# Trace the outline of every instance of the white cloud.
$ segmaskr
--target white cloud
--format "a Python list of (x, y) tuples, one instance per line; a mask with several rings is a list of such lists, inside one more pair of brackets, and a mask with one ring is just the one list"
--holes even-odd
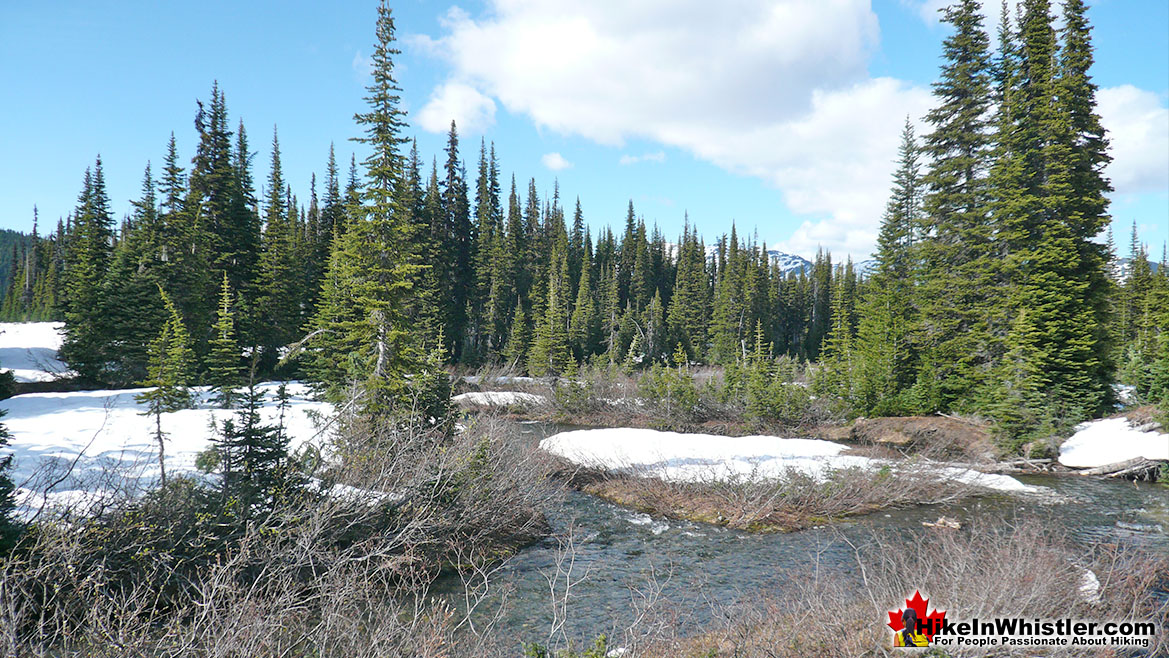
[(572, 167), (574, 165), (557, 152), (551, 152), (542, 156), (541, 161), (544, 166), (550, 170), (555, 171), (561, 171)]
[(357, 75), (359, 81), (364, 82), (372, 73), (373, 64), (372, 59), (364, 56), (359, 49), (355, 54), (351, 64), (353, 70)]
[(666, 158), (664, 151), (656, 151), (658, 152), (646, 153), (637, 156), (624, 153), (619, 160), (619, 164), (623, 166), (627, 166), (643, 162), (652, 162), (661, 163), (665, 162)]
[[(458, 8), (447, 13), (441, 38), (412, 37), (413, 44), (450, 61), (452, 81), (471, 86), (501, 102), (510, 112), (529, 116), (540, 128), (616, 146), (637, 137), (682, 149), (732, 172), (758, 177), (779, 188), (792, 211), (821, 217), (831, 230), (800, 229), (787, 241), (804, 252), (817, 246), (868, 253), (873, 241), (890, 182), (900, 128), (905, 116), (920, 117), (928, 106), (929, 90), (890, 79), (869, 79), (866, 69), (880, 30), (868, 0), (730, 0), (714, 12), (707, 0), (647, 0), (633, 4), (619, 0), (494, 0), (482, 17), (474, 18)], [(651, 154), (622, 156), (621, 164), (657, 159)], [(786, 230), (759, 225), (760, 232), (775, 237)]]
[[(915, 9), (923, 21), (931, 25), (940, 25), (942, 14), (941, 10), (951, 5), (957, 4), (955, 0), (901, 0), (902, 4)], [(984, 18), (983, 26), (990, 38), (992, 48), (996, 47), (1001, 14), (1001, 2), (990, 0), (984, 0), (981, 7), (981, 12)], [(1008, 15), (1013, 23), (1022, 0), (1007, 0)], [(1059, 15), (1058, 7), (1053, 7), (1053, 13)]]
[(1101, 121), (1108, 133), (1113, 160), (1106, 170), (1118, 195), (1154, 192), (1165, 193), (1169, 190), (1169, 110), (1157, 94), (1129, 85), (1100, 89), (1096, 100)]
[(475, 133), (481, 134), (494, 123), (496, 106), (494, 101), (471, 86), (456, 82), (448, 82), (437, 87), (432, 93), (428, 101), (418, 114), (419, 123), (424, 130), (436, 133), (444, 133), (449, 130), (451, 119), (455, 121), (461, 134)]

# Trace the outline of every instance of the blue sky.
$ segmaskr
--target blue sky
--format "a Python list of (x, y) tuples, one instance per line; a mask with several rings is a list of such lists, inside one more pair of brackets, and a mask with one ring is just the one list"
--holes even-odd
[[(473, 177), (480, 137), (495, 141), (505, 173), (515, 173), (522, 190), (531, 176), (545, 195), (558, 178), (563, 199), (581, 198), (586, 218), (594, 227), (622, 222), (627, 202), (671, 236), (680, 231), (685, 211), (708, 238), (729, 230), (732, 221), (771, 245), (810, 257), (818, 246), (864, 258), (871, 249), (889, 182), (899, 129), (907, 114), (916, 124), (929, 106), (944, 29), (934, 18), (944, 0), (813, 0), (802, 1), (610, 0), (497, 0), (459, 4), (408, 0), (393, 4), (402, 54), (396, 62), (414, 134), (426, 159), (441, 154), (450, 117), (459, 119), (463, 156)], [(363, 109), (364, 62), (373, 44), (374, 2), (58, 2), (0, 3), (0, 227), (30, 230), (34, 203), (47, 227), (73, 208), (84, 170), (101, 153), (116, 213), (127, 213), (149, 159), (157, 168), (172, 130), (184, 161), (193, 155), (195, 99), (207, 99), (213, 79), (223, 88), (233, 123), (242, 117), (255, 153), (255, 179), (266, 179), (273, 126), (278, 127), (285, 175), (305, 203), (312, 171), (322, 175), (330, 141), (344, 162), (355, 149), (352, 114)], [(1162, 0), (1097, 0), (1091, 3), (1101, 113), (1113, 137), (1113, 213), (1122, 245), (1134, 220), (1158, 257), (1169, 233), (1169, 4)]]

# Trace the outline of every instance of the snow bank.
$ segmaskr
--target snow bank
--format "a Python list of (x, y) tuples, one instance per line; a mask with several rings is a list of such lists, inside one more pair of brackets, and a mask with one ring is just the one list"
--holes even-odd
[(478, 384), (486, 381), (498, 384), (521, 383), (532, 383), (537, 381), (536, 378), (525, 376), (507, 376), (485, 377), (477, 375), (467, 375), (462, 377), (462, 382), (473, 384)]
[[(888, 465), (890, 461), (843, 454), (847, 446), (824, 440), (757, 436), (731, 437), (703, 434), (688, 434), (629, 428), (611, 428), (562, 432), (540, 441), (542, 449), (581, 465), (610, 470), (633, 469), (668, 481), (689, 482), (774, 478), (784, 476), (790, 469), (819, 478), (831, 470), (849, 468), (877, 468)], [(1035, 492), (1038, 488), (1028, 486), (1009, 476), (986, 474), (964, 468), (939, 465), (937, 472), (941, 476), (963, 482), (1002, 491)]]
[[(151, 484), (159, 477), (158, 448), (153, 436), (155, 418), (141, 414), (146, 408), (133, 399), (148, 388), (20, 395), (1, 402), (0, 407), (8, 412), (3, 421), (14, 436), (7, 450), (15, 455), (12, 479), (19, 486), (24, 508), (38, 508), (43, 498), (38, 492), (68, 472), (68, 476), (49, 491), (48, 501), (63, 504), (102, 496), (106, 492), (138, 490)], [(234, 412), (211, 407), (207, 388), (198, 388), (196, 408), (162, 415), (161, 428), (166, 435), (165, 462), (168, 474), (195, 473), (195, 457), (210, 445), (211, 423), (227, 418)], [(319, 437), (312, 416), (314, 412), (326, 418), (332, 411), (331, 405), (311, 400), (307, 386), (294, 382), (287, 385), (291, 400), (285, 415), (285, 424), (293, 450)], [(256, 387), (266, 394), (261, 413), (264, 423), (276, 423), (280, 413), (275, 396), (279, 383), (267, 383)]]
[(1065, 466), (1077, 468), (1089, 468), (1107, 465), (1141, 457), (1156, 460), (1169, 460), (1169, 434), (1152, 431), (1139, 431), (1125, 418), (1109, 418), (1082, 423), (1076, 427), (1076, 431), (1060, 448), (1059, 462)]
[(522, 406), (538, 404), (543, 402), (547, 399), (543, 396), (529, 393), (509, 391), (490, 391), (486, 392), (470, 392), (457, 395), (452, 397), (452, 401), (462, 407), (491, 406), (505, 407), (510, 406)]
[(71, 374), (63, 363), (57, 359), (57, 353), (61, 345), (63, 324), (59, 322), (40, 322), (36, 323), (0, 323), (0, 369), (12, 369), (17, 382), (35, 382), (48, 381)]

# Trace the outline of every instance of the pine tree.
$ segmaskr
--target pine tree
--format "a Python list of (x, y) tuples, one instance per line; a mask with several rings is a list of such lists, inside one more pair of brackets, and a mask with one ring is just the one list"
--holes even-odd
[(621, 316), (619, 285), (616, 263), (614, 262), (602, 269), (601, 284), (602, 288), (601, 315), (602, 332), (604, 337), (605, 349), (611, 363), (616, 362), (621, 359), (624, 355), (620, 353), (618, 338)]
[(854, 316), (853, 299), (855, 288), (855, 272), (850, 258), (844, 267), (839, 266), (831, 292), (832, 323), (821, 351), (822, 368), (818, 371), (814, 383), (814, 390), (820, 395), (830, 394), (850, 402), (855, 402), (854, 385), (857, 379), (853, 335)]
[(468, 317), (468, 306), (472, 301), (474, 279), (472, 247), (475, 241), (474, 229), (471, 223), (466, 176), (459, 155), (456, 123), (452, 120), (446, 148), (447, 158), (444, 168), (445, 177), (442, 200), (446, 230), (445, 240), (451, 269), (449, 278), (445, 282), (445, 303), (447, 307), (445, 334), (449, 343), (448, 350), (454, 360), (461, 360), (465, 346), (462, 338), (466, 332)]
[(656, 291), (644, 310), (642, 320), (643, 335), (642, 342), (646, 363), (657, 363), (665, 361), (670, 354), (669, 341), (669, 334), (665, 320), (664, 307), (660, 291)]
[(134, 211), (122, 232), (108, 269), (103, 277), (99, 299), (101, 316), (106, 335), (101, 348), (107, 361), (103, 377), (114, 386), (130, 386), (146, 378), (149, 348), (157, 333), (157, 329), (167, 317), (158, 294), (158, 286), (167, 284), (165, 264), (159, 257), (167, 238), (166, 227), (157, 208), (152, 174), (149, 163), (144, 174), (141, 197), (134, 202)]
[(529, 340), (530, 333), (526, 316), (522, 304), (517, 303), (515, 307), (515, 313), (510, 327), (505, 345), (501, 354), (508, 366), (513, 368), (524, 363), (528, 354)]
[(206, 363), (208, 373), (207, 380), (215, 391), (217, 401), (222, 408), (229, 408), (233, 402), (235, 389), (243, 382), (243, 372), (240, 347), (236, 339), (232, 294), (226, 272), (224, 272), (217, 310), (217, 318), (213, 326)]
[[(16, 543), (22, 528), (16, 519), (15, 486), (9, 474), (11, 470), (13, 459), (13, 454), (0, 456), (0, 560), (4, 559), (10, 552)], [(6, 398), (10, 395), (14, 382), (13, 373), (9, 370), (0, 373), (0, 390)], [(0, 422), (0, 448), (5, 448), (13, 436), (4, 424)], [(8, 411), (0, 409), (0, 420), (6, 415)]]
[(289, 199), (282, 171), (278, 138), (274, 128), (273, 134), (271, 164), (267, 188), (267, 197), (262, 247), (259, 261), (257, 294), (261, 331), (256, 335), (263, 355), (262, 367), (267, 371), (277, 362), (279, 349), (293, 341), (295, 331), (303, 321), (300, 316), (302, 295), (296, 273), (301, 263), (296, 247), (295, 209)]
[(213, 440), (221, 476), (221, 491), (225, 504), (233, 504), (241, 518), (246, 520), (271, 509), (280, 499), (292, 496), (303, 482), (294, 469), (288, 454), (288, 436), (282, 419), (288, 398), (285, 386), (281, 384), (277, 394), (281, 409), (280, 421), (275, 425), (265, 424), (260, 411), (264, 402), (264, 393), (256, 387), (253, 379), (242, 395), (241, 404), (234, 417), (221, 423)]
[(191, 402), (191, 393), (188, 387), (193, 375), (194, 357), (189, 334), (177, 309), (163, 289), (159, 286), (158, 290), (168, 316), (157, 338), (151, 346), (148, 377), (142, 384), (153, 388), (136, 396), (136, 401), (147, 404), (147, 410), (141, 413), (155, 417), (155, 438), (159, 447), (160, 482), (163, 487), (166, 483), (165, 458), (165, 435), (161, 427), (161, 417), (163, 413), (171, 413), (188, 407)]
[(528, 372), (534, 376), (552, 374), (556, 375), (563, 374), (572, 361), (568, 335), (567, 270), (567, 259), (564, 251), (553, 255), (551, 268), (549, 274), (547, 301), (543, 318), (537, 325), (528, 358)]
[(1081, 320), (1089, 323), (1094, 363), (1082, 365), (1090, 368), (1091, 385), (1102, 404), (1109, 400), (1115, 362), (1109, 357), (1113, 352), (1110, 329), (1112, 308), (1110, 301), (1111, 285), (1107, 273), (1111, 265), (1111, 253), (1094, 239), (1110, 224), (1107, 195), (1113, 188), (1102, 172), (1112, 159), (1108, 152), (1108, 141), (1096, 108), (1096, 87), (1089, 74), (1093, 59), (1089, 25), (1085, 15), (1086, 7), (1083, 0), (1067, 0), (1063, 5), (1064, 26), (1062, 31), (1063, 43), (1058, 64), (1056, 96), (1068, 126), (1062, 137), (1066, 143), (1071, 162), (1069, 176), (1070, 191), (1064, 213), (1076, 245), (1078, 263), (1075, 269), (1075, 278), (1088, 284), (1085, 293), (1086, 308), (1081, 315)]
[(109, 207), (100, 155), (92, 171), (87, 169), (65, 256), (65, 336), (60, 351), (61, 358), (84, 379), (93, 382), (104, 382), (106, 375), (106, 345), (111, 338), (102, 315), (101, 284), (111, 261), (113, 252), (113, 222)]
[(925, 137), (923, 151), (931, 163), (923, 179), (928, 189), (924, 199), (921, 253), (925, 275), (920, 283), (923, 331), (917, 339), (922, 344), (924, 369), (919, 375), (919, 394), (928, 409), (944, 409), (971, 399), (986, 377), (985, 359), (995, 351), (988, 329), (989, 316), (996, 303), (992, 298), (998, 289), (994, 286), (995, 264), (989, 244), (993, 230), (988, 218), (986, 175), (990, 164), (991, 144), (987, 123), (992, 91), (987, 38), (977, 0), (962, 0), (944, 11), (944, 20), (955, 30), (943, 43), (944, 62), (939, 81), (934, 84), (934, 94), (940, 103), (925, 118), (934, 130)]
[(678, 249), (677, 266), (674, 285), (674, 293), (669, 303), (668, 322), (672, 335), (683, 345), (689, 358), (698, 359), (704, 356), (707, 340), (707, 276), (704, 250), (696, 234), (692, 233), (687, 216), (684, 226), (683, 234)]
[(581, 262), (577, 267), (580, 273), (580, 279), (571, 317), (569, 337), (577, 360), (582, 361), (596, 353), (599, 312), (597, 306), (597, 294), (592, 283), (591, 250), (587, 242), (580, 253)]
[(902, 134), (898, 167), (878, 238), (877, 265), (868, 282), (861, 304), (856, 347), (857, 363), (856, 398), (857, 411), (866, 415), (897, 415), (911, 411), (903, 397), (916, 378), (916, 349), (911, 338), (920, 330), (917, 326), (919, 300), (915, 298), (912, 282), (917, 276), (914, 254), (916, 231), (920, 223), (921, 207), (920, 154), (908, 116)]
[(360, 206), (352, 207), (354, 215), (331, 258), (316, 316), (312, 323), (315, 343), (309, 355), (308, 371), (315, 380), (325, 385), (330, 398), (338, 402), (355, 383), (367, 411), (391, 411), (405, 388), (405, 373), (413, 371), (421, 356), (408, 315), (415, 284), (422, 269), (412, 251), (413, 221), (409, 208), (402, 205), (403, 166), (400, 148), (405, 141), (400, 135), (405, 123), (392, 57), (400, 53), (394, 46), (394, 23), (388, 3), (382, 2), (378, 7), (377, 44), (373, 53), (373, 80), (367, 88), (369, 110), (354, 117), (366, 132), (360, 141), (372, 151), (366, 160), (367, 180)]
[[(1037, 420), (1053, 413), (1065, 422), (1073, 422), (1104, 410), (1111, 398), (1109, 386), (1111, 367), (1107, 362), (1107, 321), (1103, 305), (1092, 299), (1092, 288), (1105, 289), (1104, 246), (1087, 243), (1103, 226), (1093, 218), (1090, 236), (1084, 232), (1083, 200), (1076, 202), (1073, 167), (1079, 139), (1071, 137), (1071, 106), (1060, 102), (1061, 91), (1057, 77), (1057, 42), (1048, 0), (1027, 0), (1019, 26), (1018, 74), (1007, 104), (1015, 123), (1011, 145), (1018, 159), (1015, 212), (1006, 214), (1004, 225), (1006, 238), (1015, 242), (1005, 261), (1010, 280), (1008, 307), (1016, 319), (1006, 337), (1006, 347), (1013, 354), (1036, 360), (1026, 368), (1014, 368), (1036, 381), (1026, 386), (1043, 392), (1027, 401), (1045, 407), (1027, 414)], [(1025, 389), (1021, 382), (1007, 382), (996, 388)], [(1035, 426), (1036, 431), (1048, 431), (1046, 421)], [(1012, 430), (1017, 436), (1026, 426), (1018, 423)]]

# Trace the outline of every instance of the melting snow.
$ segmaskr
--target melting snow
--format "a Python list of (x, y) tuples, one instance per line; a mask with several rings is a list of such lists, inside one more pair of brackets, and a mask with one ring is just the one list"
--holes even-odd
[[(631, 469), (670, 481), (689, 482), (783, 477), (790, 469), (818, 478), (830, 470), (849, 468), (878, 468), (891, 462), (860, 456), (842, 454), (848, 446), (824, 440), (755, 436), (731, 437), (703, 434), (688, 434), (629, 428), (611, 428), (562, 432), (541, 441), (540, 446), (547, 451), (581, 465), (612, 470)], [(987, 474), (959, 467), (939, 465), (937, 472), (947, 478), (996, 490), (1035, 493), (1039, 488), (1026, 485), (1010, 476)]]
[[(42, 492), (58, 478), (65, 478), (46, 495), (50, 503), (63, 504), (93, 499), (122, 491), (135, 492), (154, 483), (159, 474), (158, 447), (153, 436), (155, 418), (141, 414), (146, 408), (135, 401), (135, 396), (149, 389), (127, 389), (20, 395), (1, 402), (0, 407), (8, 412), (2, 421), (14, 436), (6, 451), (14, 454), (13, 478), (24, 508), (38, 508), (45, 497)], [(196, 408), (163, 414), (161, 424), (165, 437), (165, 462), (168, 474), (196, 474), (195, 458), (210, 445), (211, 423), (230, 417), (234, 412), (211, 407), (207, 388), (196, 388)], [(321, 435), (312, 416), (326, 417), (333, 411), (329, 404), (312, 400), (307, 386), (296, 382), (287, 385), (291, 399), (284, 418), (293, 451)], [(264, 423), (276, 423), (280, 413), (275, 396), (279, 383), (266, 383), (256, 387), (266, 395), (261, 413)]]
[(1076, 427), (1076, 431), (1060, 448), (1059, 462), (1068, 467), (1081, 468), (1092, 468), (1121, 462), (1140, 457), (1155, 460), (1169, 460), (1169, 434), (1152, 431), (1142, 431), (1135, 427), (1125, 418), (1108, 418), (1083, 423)]
[(57, 352), (61, 346), (63, 322), (39, 322), (35, 323), (0, 323), (0, 369), (12, 369), (17, 382), (33, 382), (50, 381), (60, 377), (70, 375), (67, 366), (57, 359)]
[(539, 404), (546, 400), (543, 396), (529, 393), (509, 391), (490, 391), (486, 392), (469, 392), (451, 397), (453, 402), (463, 407), (484, 406), (521, 406)]

